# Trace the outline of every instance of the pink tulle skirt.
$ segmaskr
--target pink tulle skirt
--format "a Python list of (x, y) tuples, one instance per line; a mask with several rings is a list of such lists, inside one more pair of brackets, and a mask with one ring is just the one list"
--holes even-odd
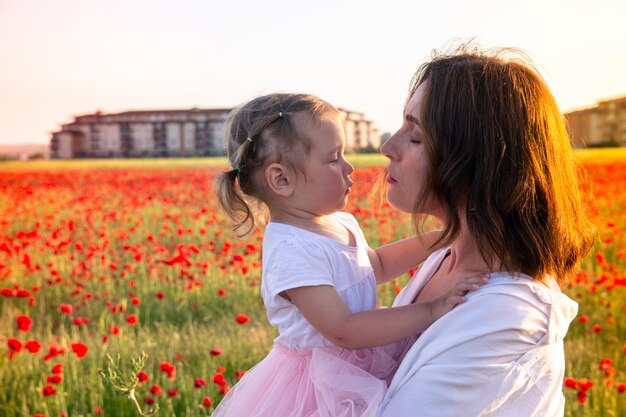
[(397, 363), (388, 347), (354, 350), (350, 350), (333, 347), (295, 350), (276, 344), (266, 358), (255, 366), (228, 392), (211, 417), (374, 417), (397, 367)]

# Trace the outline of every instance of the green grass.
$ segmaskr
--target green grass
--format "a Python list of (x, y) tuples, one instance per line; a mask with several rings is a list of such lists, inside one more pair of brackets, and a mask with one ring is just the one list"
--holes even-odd
[[(29, 290), (29, 298), (0, 297), (0, 417), (33, 416), (40, 412), (48, 417), (69, 416), (137, 416), (133, 404), (104, 386), (96, 372), (106, 364), (106, 355), (121, 355), (125, 361), (143, 351), (149, 353), (145, 369), (151, 379), (138, 387), (138, 396), (154, 398), (161, 408), (159, 416), (208, 416), (213, 409), (201, 405), (205, 395), (217, 404), (221, 397), (218, 386), (211, 379), (221, 367), (230, 386), (237, 382), (236, 373), (253, 367), (268, 352), (277, 331), (269, 326), (259, 293), (261, 233), (243, 241), (229, 234), (229, 223), (217, 209), (206, 175), (226, 166), (225, 159), (102, 160), (14, 162), (0, 164), (0, 217), (0, 247), (6, 242), (11, 255), (0, 249), (0, 288)], [(595, 383), (584, 406), (576, 401), (576, 391), (566, 388), (566, 416), (607, 416), (626, 417), (626, 393), (620, 395), (615, 386), (626, 381), (626, 286), (609, 289), (595, 281), (605, 275), (612, 279), (626, 275), (624, 236), (625, 224), (623, 188), (616, 186), (613, 193), (593, 200), (601, 239), (583, 265), (589, 282), (564, 288), (580, 305), (580, 315), (587, 316), (588, 322), (574, 321), (566, 339), (567, 377), (591, 379)], [(375, 247), (385, 239), (394, 240), (411, 233), (409, 219), (390, 210), (374, 211), (365, 196), (369, 185), (362, 184), (363, 191), (355, 189), (349, 210), (363, 209), (358, 217), (368, 241)], [(626, 151), (601, 149), (577, 152), (583, 161), (616, 161), (626, 157)], [(43, 348), (36, 355), (23, 350), (9, 361), (7, 339), (38, 340)], [(64, 364), (63, 380), (54, 396), (43, 397), (42, 391), (54, 363)], [(386, 159), (379, 155), (349, 155), (349, 160), (357, 167), (381, 166)], [(380, 288), (380, 304), (390, 305), (396, 287), (405, 284), (407, 276)], [(168, 265), (162, 262), (177, 256), (180, 246), (194, 265)], [(27, 333), (17, 329), (15, 319), (23, 313), (32, 318), (33, 326)], [(177, 365), (176, 379), (170, 380), (158, 367), (165, 360)], [(79, 360), (69, 346), (76, 341), (87, 344), (90, 352)], [(43, 357), (55, 343), (67, 352), (46, 362)], [(615, 374), (607, 376), (599, 367), (600, 359), (611, 359)], [(607, 267), (599, 266), (594, 254), (601, 251), (607, 259)], [(149, 393), (150, 387), (156, 383), (164, 389), (161, 397)], [(38, 237), (18, 237), (19, 233), (35, 230), (39, 222)], [(23, 263), (26, 252), (39, 270), (31, 270)], [(60, 312), (60, 304), (73, 305), (72, 317)], [(251, 321), (239, 325), (234, 318), (243, 312)], [(205, 378), (207, 387), (194, 388), (194, 378)], [(73, 324), (77, 316), (90, 319), (86, 326)], [(126, 318), (133, 313), (139, 319), (136, 325), (127, 324)], [(176, 388), (178, 396), (168, 397), (167, 390)], [(209, 352), (218, 347), (223, 353), (215, 357)], [(118, 326), (120, 334), (112, 335), (110, 326)], [(164, 171), (150, 174), (153, 167)]]

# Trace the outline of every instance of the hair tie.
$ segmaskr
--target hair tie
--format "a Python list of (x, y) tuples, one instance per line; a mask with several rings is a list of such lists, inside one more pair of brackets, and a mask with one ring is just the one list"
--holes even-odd
[(236, 167), (232, 170), (235, 172), (238, 173), (242, 172), (241, 171), (240, 167)]
[(282, 118), (283, 117), (283, 113), (281, 112), (279, 112), (279, 118)]

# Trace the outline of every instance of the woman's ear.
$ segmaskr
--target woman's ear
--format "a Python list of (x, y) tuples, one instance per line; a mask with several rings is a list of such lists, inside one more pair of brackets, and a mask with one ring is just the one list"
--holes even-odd
[(279, 163), (272, 163), (265, 168), (264, 177), (268, 189), (275, 194), (281, 197), (290, 197), (295, 188), (295, 172), (291, 169)]

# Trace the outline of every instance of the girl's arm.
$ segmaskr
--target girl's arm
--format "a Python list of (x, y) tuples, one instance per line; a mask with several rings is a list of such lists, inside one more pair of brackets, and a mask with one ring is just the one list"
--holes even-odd
[(431, 247), (441, 236), (441, 231), (433, 231), (420, 236), (401, 240), (382, 246), (374, 250), (370, 248), (368, 253), (376, 278), (377, 284), (381, 284), (397, 277), (416, 267), (421, 263), (434, 251)]
[(417, 303), (399, 307), (362, 311), (357, 313), (352, 313), (333, 286), (326, 285), (302, 287), (290, 289), (286, 291), (290, 299), (314, 328), (335, 345), (343, 348), (358, 349), (391, 343), (424, 331), (428, 327), (437, 319), (452, 309), (456, 305), (466, 300), (464, 296), (467, 291), (475, 290), (481, 285), (487, 282), (487, 278), (474, 276), (461, 281), (454, 290), (444, 296), (429, 302)]

